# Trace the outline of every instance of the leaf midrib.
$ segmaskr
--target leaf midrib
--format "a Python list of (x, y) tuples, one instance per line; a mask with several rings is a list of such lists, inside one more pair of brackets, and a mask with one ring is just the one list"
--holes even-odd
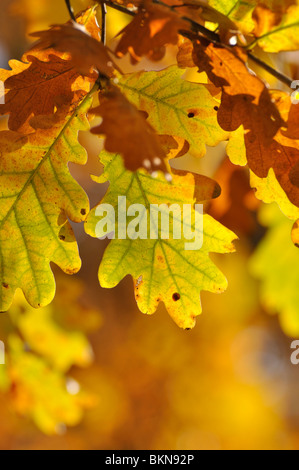
[(290, 29), (294, 27), (299, 26), (299, 21), (297, 21), (297, 22), (285, 25), (270, 31), (261, 36), (257, 37), (255, 42), (257, 42), (270, 36), (278, 33), (287, 29)]
[[(145, 98), (154, 103), (158, 108), (159, 104), (173, 110), (179, 122), (181, 127), (184, 131), (188, 138), (189, 143), (197, 147), (198, 143), (196, 139), (196, 133), (194, 137), (186, 126), (181, 117), (186, 118), (185, 109), (177, 107), (171, 104), (166, 100), (168, 97), (163, 98), (159, 98), (144, 92), (144, 89), (138, 89), (128, 85), (124, 83), (119, 84), (120, 88), (123, 88), (130, 91), (131, 93), (136, 94)], [(210, 124), (209, 126), (206, 121), (204, 125), (206, 130), (210, 137), (214, 134), (210, 131)], [(199, 123), (199, 125), (202, 125), (203, 121), (195, 116), (194, 115), (193, 122)], [(157, 117), (161, 128), (162, 127), (160, 117), (160, 113), (161, 112), (157, 111)], [(178, 137), (186, 138), (185, 136), (178, 132)], [(184, 91), (179, 94), (188, 94), (187, 90)]]
[[(147, 305), (150, 305), (151, 297), (151, 292), (153, 275), (154, 267), (154, 260), (157, 243), (159, 243), (162, 251), (171, 277), (174, 283), (182, 301), (183, 306), (186, 308), (186, 306), (184, 300), (184, 296), (181, 291), (176, 281), (175, 275), (173, 273), (169, 264), (168, 259), (165, 252), (163, 244), (163, 241), (160, 236), (159, 230), (157, 230), (158, 234), (159, 234), (157, 242), (155, 244), (153, 252), (153, 260), (150, 279), (148, 291), (148, 294)], [(144, 199), (148, 212), (150, 209), (150, 203), (144, 190), (141, 182), (137, 173), (135, 173), (134, 176), (136, 180), (143, 198)]]
[(92, 89), (84, 98), (78, 107), (74, 111), (55, 139), (44, 156), (30, 176), (12, 205), (6, 215), (0, 223), (0, 231), (14, 210), (24, 194), (37, 174), (42, 166), (50, 157), (54, 148), (61, 138), (62, 139), (66, 131), (73, 121), (77, 116), (80, 110), (92, 95), (95, 91), (97, 86), (95, 85)]

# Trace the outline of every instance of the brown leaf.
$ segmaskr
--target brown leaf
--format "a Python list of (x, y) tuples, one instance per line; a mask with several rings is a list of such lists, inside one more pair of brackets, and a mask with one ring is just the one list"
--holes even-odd
[[(246, 62), (246, 55), (236, 47), (233, 51), (213, 44), (204, 39), (196, 38), (193, 42), (192, 60), (198, 67), (200, 72), (205, 71), (214, 85), (222, 89), (221, 104), (218, 113), (218, 122), (225, 131), (233, 132), (243, 125), (247, 160), (249, 168), (260, 178), (266, 178), (272, 167), (278, 181), (292, 203), (299, 207), (299, 178), (297, 169), (299, 158), (299, 143), (288, 138), (282, 131), (287, 127), (286, 122), (291, 104), (289, 95), (281, 93), (272, 94), (261, 79), (248, 69)], [(179, 63), (182, 67), (185, 63), (191, 63), (190, 54), (190, 44), (186, 44), (179, 56)], [(290, 123), (290, 129), (296, 127)]]
[[(86, 77), (82, 77), (69, 59), (69, 55), (53, 49), (37, 50), (23, 54), (22, 61), (10, 61), (11, 70), (0, 70), (0, 80), (5, 83), (5, 104), (0, 106), (0, 114), (10, 114), (8, 125), (10, 129), (27, 134), (30, 133), (40, 125), (44, 126), (46, 117), (50, 120), (53, 114), (59, 115), (60, 120), (63, 113), (67, 116), (72, 107), (78, 103), (89, 90), (98, 77), (97, 73), (90, 74)], [(93, 10), (87, 10), (77, 17), (78, 23), (82, 24), (93, 37), (99, 37), (99, 29)], [(40, 120), (43, 115), (43, 122)]]
[(182, 20), (178, 14), (165, 7), (151, 3), (147, 1), (139, 9), (138, 13), (131, 22), (120, 34), (122, 36), (115, 52), (118, 57), (123, 57), (126, 53), (130, 53), (132, 63), (136, 63), (140, 60), (142, 56), (148, 56), (153, 60), (161, 60), (165, 53), (165, 46), (168, 44), (178, 44), (178, 33), (180, 29), (189, 29), (188, 23)]
[(71, 55), (70, 63), (81, 75), (89, 75), (95, 69), (103, 75), (107, 77), (112, 77), (115, 70), (119, 70), (111, 58), (108, 50), (103, 43), (92, 37), (82, 25), (73, 24), (55, 25), (48, 30), (34, 33), (31, 35), (40, 39), (33, 45), (31, 51), (53, 49), (57, 51), (69, 54)]
[(248, 171), (243, 168), (238, 167), (232, 164), (229, 159), (225, 159), (217, 171), (215, 177), (219, 183), (222, 189), (221, 197), (216, 201), (212, 201), (209, 208), (208, 213), (222, 224), (228, 227), (232, 230), (239, 236), (256, 233), (258, 229), (255, 210), (256, 211), (260, 204), (254, 195), (254, 191), (250, 188)]
[[(218, 114), (218, 120), (223, 129), (230, 131), (238, 129), (242, 124), (249, 132), (245, 134), (248, 145), (257, 145), (262, 142), (265, 146), (270, 144), (277, 132), (284, 124), (284, 122), (264, 82), (249, 70), (245, 62), (246, 58), (243, 51), (237, 48), (233, 51), (210, 43), (204, 39), (199, 39), (194, 42), (193, 57), (193, 61), (198, 67), (200, 72), (205, 71), (213, 84), (222, 89), (222, 98), (220, 108)], [(257, 163), (258, 171), (263, 171), (264, 167), (263, 162)]]
[(239, 33), (237, 26), (234, 23), (229, 17), (223, 14), (216, 9), (210, 6), (206, 0), (186, 0), (177, 1), (171, 0), (167, 2), (172, 7), (175, 3), (175, 11), (179, 13), (180, 15), (188, 18), (204, 26), (206, 22), (213, 23), (218, 25), (218, 32), (222, 43), (229, 44), (229, 39), (233, 36)]
[[(11, 130), (26, 133), (33, 131), (28, 122), (32, 116), (45, 115), (52, 115), (57, 107), (69, 105), (80, 96), (81, 98), (85, 93), (81, 88), (82, 83), (79, 78), (79, 75), (70, 64), (70, 62), (62, 59), (54, 55), (49, 55), (49, 62), (42, 62), (38, 58), (29, 55), (27, 59), (30, 65), (24, 69), (24, 64), (17, 62), (12, 62), (13, 70), (10, 77), (6, 78), (5, 85), (6, 92), (5, 99), (5, 104), (0, 105), (0, 114), (10, 114), (8, 126)], [(75, 88), (71, 86), (77, 81)], [(16, 72), (25, 69), (19, 73)]]
[(291, 139), (299, 139), (299, 105), (297, 104), (292, 104), (289, 109), (288, 120), (287, 130), (284, 133), (284, 135)]
[(92, 110), (94, 114), (103, 118), (102, 124), (92, 129), (92, 134), (102, 134), (106, 136), (105, 143), (105, 149), (112, 153), (118, 153), (123, 155), (126, 168), (132, 171), (134, 171), (141, 167), (148, 169), (166, 171), (166, 167), (163, 159), (166, 155), (160, 143), (159, 138), (155, 131), (147, 122), (147, 114), (140, 111), (126, 99), (116, 86), (110, 86), (109, 89), (99, 94), (100, 105)]

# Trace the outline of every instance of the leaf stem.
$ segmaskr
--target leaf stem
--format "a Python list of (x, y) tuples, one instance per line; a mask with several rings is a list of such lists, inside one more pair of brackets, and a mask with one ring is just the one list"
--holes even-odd
[(104, 45), (106, 44), (106, 27), (107, 9), (106, 4), (107, 3), (103, 2), (101, 4), (101, 14), (102, 18), (101, 31), (101, 40)]
[[(190, 24), (193, 30), (199, 33), (215, 44), (228, 49), (233, 50), (233, 46), (230, 46), (222, 43), (219, 35), (215, 32), (210, 30), (196, 22), (190, 18), (183, 16), (182, 19)], [(291, 78), (278, 71), (253, 54), (252, 52), (247, 52), (249, 59), (265, 70), (274, 77), (281, 82), (287, 86), (291, 88), (293, 81)], [(137, 12), (120, 5), (113, 2), (113, 0), (108, 0), (104, 2), (109, 7), (131, 16), (135, 16)], [(160, 0), (153, 0), (153, 2), (171, 10), (175, 10), (173, 7), (166, 4)], [(180, 34), (185, 37), (188, 37), (185, 31), (179, 31)]]

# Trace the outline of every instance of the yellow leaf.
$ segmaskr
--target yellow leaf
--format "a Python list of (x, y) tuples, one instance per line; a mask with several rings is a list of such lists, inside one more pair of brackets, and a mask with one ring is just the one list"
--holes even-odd
[(21, 295), (16, 297), (14, 304), (10, 311), (10, 316), (21, 334), (25, 342), (30, 345), (30, 349), (42, 357), (52, 366), (56, 369), (62, 372), (66, 372), (74, 365), (81, 367), (88, 366), (91, 362), (93, 356), (92, 351), (87, 339), (82, 332), (70, 331), (65, 330), (53, 321), (53, 307), (49, 306), (38, 310), (30, 307)]
[[(99, 327), (101, 318), (98, 311), (94, 311), (86, 304), (83, 310), (80, 300), (84, 289), (84, 284), (77, 280), (59, 276), (59, 283), (56, 298), (50, 306), (37, 310), (29, 306), (19, 290), (8, 315), (3, 316), (0, 333), (5, 343), (5, 366), (0, 366), (0, 390), (5, 393), (6, 400), (10, 399), (12, 410), (24, 416), (33, 420), (40, 430), (47, 434), (52, 434), (64, 431), (66, 426), (72, 426), (78, 424), (82, 417), (85, 409), (94, 405), (95, 398), (81, 389), (81, 384), (68, 375), (70, 370), (74, 367), (89, 367), (93, 359), (93, 352), (88, 340), (84, 333), (85, 329), (93, 331)], [(74, 315), (80, 310), (81, 317), (81, 332), (78, 324), (73, 321)], [(91, 326), (90, 322), (91, 317), (95, 318)], [(58, 313), (59, 318), (55, 320)]]
[(262, 4), (256, 8), (254, 15), (256, 26), (254, 33), (256, 37), (254, 44), (258, 44), (265, 52), (272, 53), (276, 53), (282, 51), (294, 51), (298, 49), (299, 45), (299, 6), (296, 0), (296, 5), (292, 5), (287, 8), (283, 15), (278, 20), (276, 12)]
[(52, 301), (55, 291), (55, 282), (49, 264), (53, 262), (66, 272), (72, 274), (78, 271), (81, 265), (76, 242), (68, 218), (75, 222), (83, 221), (89, 209), (89, 202), (84, 192), (71, 176), (68, 169), (68, 162), (86, 164), (86, 152), (78, 142), (78, 132), (89, 128), (86, 114), (90, 106), (90, 98), (88, 94), (80, 105), (64, 120), (56, 122), (54, 118), (50, 129), (47, 120), (43, 129), (38, 129), (35, 133), (28, 136), (21, 136), (10, 131), (0, 132), (0, 139), (2, 166), (0, 179), (0, 310), (7, 310), (11, 304), (15, 290), (20, 287), (31, 305), (35, 307), (45, 306)]
[(148, 121), (159, 134), (180, 137), (188, 141), (193, 154), (198, 157), (203, 157), (206, 152), (206, 145), (215, 146), (220, 142), (228, 139), (229, 134), (222, 130), (217, 121), (217, 113), (219, 102), (211, 95), (209, 85), (191, 83), (182, 79), (183, 71), (174, 66), (158, 72), (142, 72), (130, 74), (121, 77), (118, 84), (125, 95), (137, 108), (148, 113)]
[[(204, 215), (203, 226), (203, 247), (194, 251), (186, 250), (186, 240), (183, 235), (180, 239), (165, 238), (159, 226), (157, 239), (153, 239), (147, 231), (147, 239), (118, 239), (112, 240), (105, 253), (99, 271), (99, 279), (102, 286), (108, 288), (114, 287), (129, 273), (134, 279), (136, 300), (141, 311), (147, 314), (154, 314), (160, 302), (164, 303), (170, 315), (179, 326), (185, 329), (195, 327), (195, 317), (201, 313), (200, 291), (204, 290), (216, 293), (223, 292), (227, 286), (227, 280), (210, 259), (209, 252), (226, 253), (234, 251), (233, 241), (237, 236), (207, 215)], [(146, 217), (151, 216), (149, 208), (151, 204), (177, 204), (180, 208), (184, 204), (191, 204), (194, 219), (194, 206), (195, 180), (193, 175), (179, 176), (174, 176), (173, 182), (169, 183), (161, 172), (156, 178), (152, 178), (142, 170), (135, 173), (124, 170), (120, 156), (102, 153), (101, 160), (106, 169), (101, 181), (110, 180), (110, 188), (102, 203), (109, 204), (117, 209), (118, 196), (126, 196), (128, 204), (142, 204), (146, 209)], [(100, 219), (96, 215), (96, 209), (89, 214), (86, 225), (86, 232), (92, 236), (98, 236), (96, 226)], [(174, 225), (177, 215), (170, 214), (170, 227)]]
[(299, 278), (298, 274), (299, 252), (298, 248), (293, 245), (290, 236), (292, 223), (285, 218), (283, 216), (275, 205), (264, 206), (259, 217), (263, 225), (269, 227), (268, 233), (260, 244), (251, 261), (251, 271), (261, 282), (261, 296), (263, 303), (270, 313), (275, 314), (279, 314), (280, 321), (284, 332), (290, 336), (297, 337), (299, 334), (299, 293), (298, 288)]
[(22, 341), (16, 336), (11, 336), (9, 343), (10, 352), (9, 367), (9, 378), (13, 386), (12, 395), (14, 404), (16, 411), (22, 415), (29, 416), (45, 434), (58, 434), (64, 431), (66, 426), (75, 426), (81, 421), (83, 414), (79, 396), (68, 393), (66, 380), (62, 373), (50, 368), (42, 359), (24, 350)]

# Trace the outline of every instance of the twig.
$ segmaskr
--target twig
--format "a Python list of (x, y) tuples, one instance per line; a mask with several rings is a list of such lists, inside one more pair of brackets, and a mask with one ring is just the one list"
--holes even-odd
[(292, 88), (293, 80), (275, 69), (267, 64), (257, 57), (250, 52), (248, 54), (248, 58), (254, 62), (265, 70), (280, 81), (290, 88)]
[(136, 14), (136, 12), (120, 5), (118, 4), (112, 3), (114, 2), (110, 0), (106, 0), (108, 1), (105, 1), (105, 4), (110, 7), (125, 14), (132, 16), (135, 16)]
[(106, 20), (107, 10), (106, 3), (102, 1), (101, 6), (102, 23), (101, 28), (101, 40), (104, 45), (106, 44)]
[(76, 20), (74, 12), (72, 7), (71, 4), (70, 0), (65, 0), (66, 5), (69, 13), (72, 20), (76, 22)]

